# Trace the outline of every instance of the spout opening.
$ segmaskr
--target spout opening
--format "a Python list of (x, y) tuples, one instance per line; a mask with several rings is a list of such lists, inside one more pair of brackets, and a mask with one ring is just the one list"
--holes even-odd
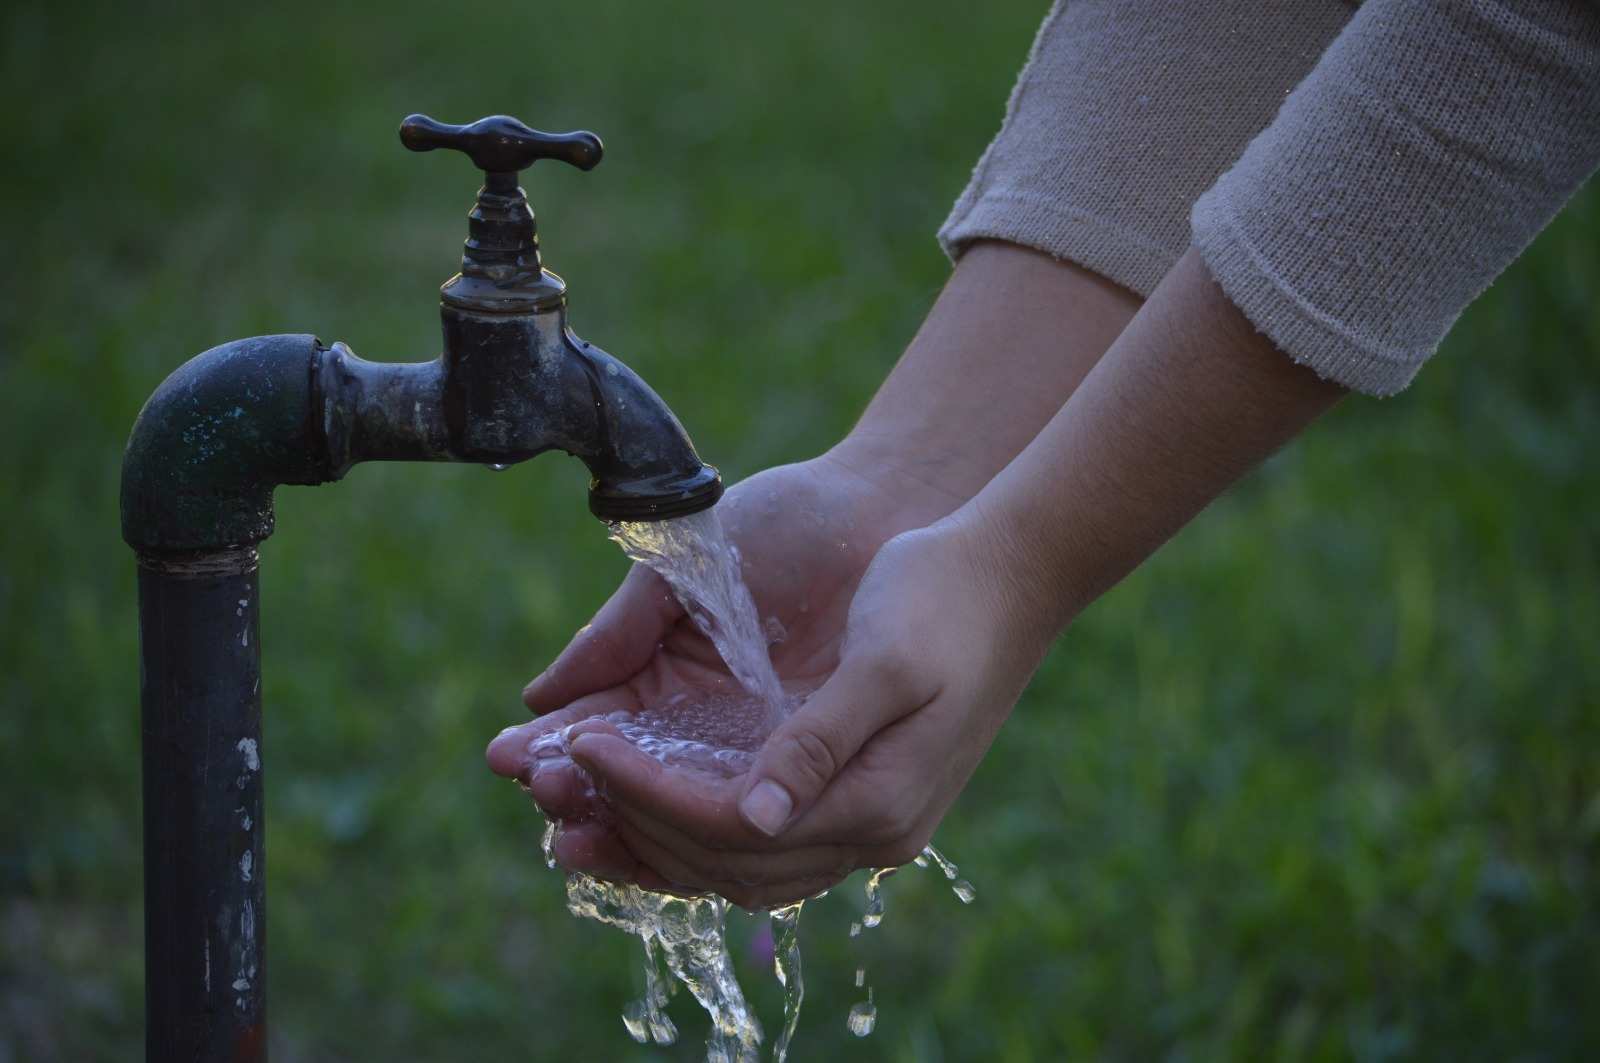
[(664, 476), (621, 482), (593, 481), (589, 495), (589, 508), (596, 517), (608, 523), (623, 521), (656, 521), (685, 516), (711, 508), (723, 495), (723, 485), (718, 469), (709, 465), (703, 465), (689, 476)]

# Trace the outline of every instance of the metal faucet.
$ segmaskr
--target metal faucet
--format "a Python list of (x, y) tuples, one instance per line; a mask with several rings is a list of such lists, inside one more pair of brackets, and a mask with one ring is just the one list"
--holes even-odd
[(602, 142), (592, 133), (545, 134), (503, 115), (455, 127), (412, 114), (400, 126), (401, 143), (415, 152), (446, 148), (464, 152), (485, 175), (469, 223), (460, 272), (441, 286), (442, 355), (424, 363), (375, 363), (309, 335), (277, 335), (233, 341), (200, 354), (173, 372), (152, 394), (133, 426), (122, 465), (122, 532), (139, 560), (145, 897), (147, 1059), (265, 1060), (265, 856), (262, 794), (258, 546), (273, 530), (272, 492), (278, 485), (334, 482), (357, 462), (379, 460), (460, 461), (506, 466), (555, 448), (581, 458), (592, 472), (588, 507), (603, 520), (659, 520), (704, 510), (722, 495), (720, 474), (701, 460), (674, 414), (628, 366), (576, 336), (566, 323), (566, 283), (542, 266), (535, 222), (518, 175), (540, 159), (556, 159), (588, 171), (601, 160)]

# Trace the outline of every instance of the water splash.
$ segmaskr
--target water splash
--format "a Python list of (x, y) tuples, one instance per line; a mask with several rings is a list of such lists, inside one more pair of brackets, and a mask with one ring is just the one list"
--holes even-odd
[(712, 1019), (706, 1047), (708, 1060), (717, 1063), (755, 1063), (760, 1059), (761, 1027), (745, 1000), (733, 969), (725, 937), (727, 902), (718, 896), (682, 898), (607, 882), (582, 874), (567, 877), (568, 909), (576, 916), (603, 922), (640, 937), (645, 945), (646, 990), (643, 998), (630, 1004), (623, 1014), (624, 1024), (637, 1041), (643, 1031), (659, 1044), (672, 1044), (677, 1031), (662, 1010), (668, 995), (662, 988), (656, 950), (675, 979), (687, 989)]
[(678, 1036), (676, 1026), (665, 1014), (663, 1010), (677, 984), (663, 975), (659, 953), (653, 937), (646, 936), (643, 940), (645, 955), (645, 991), (642, 997), (626, 1006), (623, 1015), (623, 1021), (626, 1029), (636, 1042), (643, 1044), (652, 1041), (660, 1045), (672, 1045)]
[[(637, 713), (615, 712), (604, 717), (623, 738), (662, 763), (730, 778), (748, 772), (762, 743), (801, 699), (785, 694), (767, 651), (787, 635), (775, 618), (763, 624), (741, 575), (738, 549), (728, 542), (714, 509), (661, 522), (612, 524), (611, 536), (631, 559), (650, 566), (666, 580), (699, 630), (712, 641), (741, 689), (677, 696)], [(684, 898), (570, 872), (567, 877), (568, 908), (575, 916), (596, 920), (640, 937), (644, 953), (644, 993), (624, 1008), (621, 1021), (636, 1043), (674, 1044), (679, 1033), (664, 1009), (679, 985), (685, 987), (712, 1019), (705, 1050), (710, 1063), (757, 1063), (763, 1036), (761, 1025), (747, 1004), (734, 971), (726, 939), (727, 900), (714, 896)], [(771, 910), (775, 976), (784, 990), (784, 1021), (771, 1058), (785, 1061), (797, 1027), (804, 995), (798, 928), (804, 901)], [(878, 868), (866, 877), (866, 910), (850, 937), (881, 924), (884, 911), (882, 882), (898, 869)], [(527, 749), (532, 764), (560, 758), (570, 764), (571, 727), (540, 736)], [(853, 1005), (846, 1020), (850, 1030), (861, 1038), (873, 1032), (878, 1014), (869, 985), (866, 1000)], [(560, 825), (550, 822), (541, 842), (547, 864), (553, 868)], [(922, 868), (932, 859), (953, 879), (955, 866), (930, 846), (915, 861)], [(965, 902), (971, 900), (971, 887), (963, 879), (953, 887)], [(865, 986), (865, 968), (857, 967), (856, 988)]]
[(784, 1012), (784, 1025), (774, 1049), (773, 1057), (776, 1063), (785, 1063), (789, 1047), (798, 1024), (800, 1009), (804, 996), (798, 930), (799, 919), (804, 900), (771, 911), (774, 945), (774, 972), (781, 986), (785, 987)]
[[(923, 850), (922, 855), (939, 867), (946, 879), (952, 883), (951, 890), (963, 904), (971, 904), (977, 895), (974, 888), (965, 878), (959, 878), (959, 867), (930, 845)], [(919, 857), (918, 866), (927, 867), (926, 863)]]
[(650, 522), (618, 522), (610, 525), (610, 536), (630, 559), (647, 565), (666, 580), (700, 631), (712, 641), (734, 678), (768, 707), (768, 732), (787, 714), (786, 698), (768, 654), (769, 639), (741, 573), (739, 549), (728, 541), (714, 508), (680, 518)]
[(547, 868), (554, 870), (558, 866), (554, 854), (554, 849), (559, 827), (556, 822), (552, 820), (547, 822), (541, 840), (541, 848)]
[(881, 884), (884, 879), (895, 873), (898, 869), (893, 867), (875, 869), (869, 873), (865, 885), (866, 908), (861, 921), (865, 928), (875, 928), (879, 926), (884, 916), (884, 902), (881, 890)]

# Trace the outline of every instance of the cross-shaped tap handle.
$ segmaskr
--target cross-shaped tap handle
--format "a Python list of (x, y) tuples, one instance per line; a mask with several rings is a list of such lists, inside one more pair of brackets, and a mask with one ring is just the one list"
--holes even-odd
[(440, 148), (457, 150), (467, 155), (479, 169), (491, 175), (513, 175), (541, 159), (557, 159), (587, 172), (601, 160), (603, 146), (598, 136), (585, 130), (553, 135), (533, 129), (517, 119), (506, 115), (489, 116), (466, 125), (442, 123), (421, 114), (413, 114), (404, 119), (399, 130), (401, 142), (410, 150), (424, 152)]

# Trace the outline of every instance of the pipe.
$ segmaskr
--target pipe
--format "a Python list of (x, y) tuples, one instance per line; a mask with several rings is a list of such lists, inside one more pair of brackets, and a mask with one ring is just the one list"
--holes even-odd
[(261, 735), (259, 598), (254, 547), (183, 558), (141, 556), (138, 577), (142, 665), (141, 669), (147, 1060), (225, 1060), (249, 1063), (265, 1060), (266, 913)]
[(332, 478), (320, 426), (313, 414), (313, 381), (323, 353), (322, 345), (311, 335), (276, 335), (235, 341), (203, 352), (174, 371), (149, 398), (133, 426), (123, 460), (121, 508), (123, 538), (140, 554), (203, 553), (254, 545), (273, 531), (272, 490), (279, 484), (318, 484)]
[(255, 1063), (266, 1058), (266, 933), (264, 820), (262, 799), (258, 544), (274, 531), (273, 492), (279, 484), (316, 485), (341, 478), (354, 463), (369, 460), (456, 460), (511, 464), (555, 447), (581, 457), (592, 471), (590, 508), (605, 519), (655, 520), (704, 509), (722, 494), (718, 472), (700, 461), (676, 417), (635, 373), (565, 328), (565, 300), (540, 313), (492, 315), (445, 308), (446, 352), (432, 362), (405, 364), (367, 362), (338, 342), (329, 349), (309, 334), (259, 337), (217, 346), (182, 365), (155, 391), (136, 419), (123, 460), (122, 534), (139, 558), (147, 1025), (147, 1059)]

